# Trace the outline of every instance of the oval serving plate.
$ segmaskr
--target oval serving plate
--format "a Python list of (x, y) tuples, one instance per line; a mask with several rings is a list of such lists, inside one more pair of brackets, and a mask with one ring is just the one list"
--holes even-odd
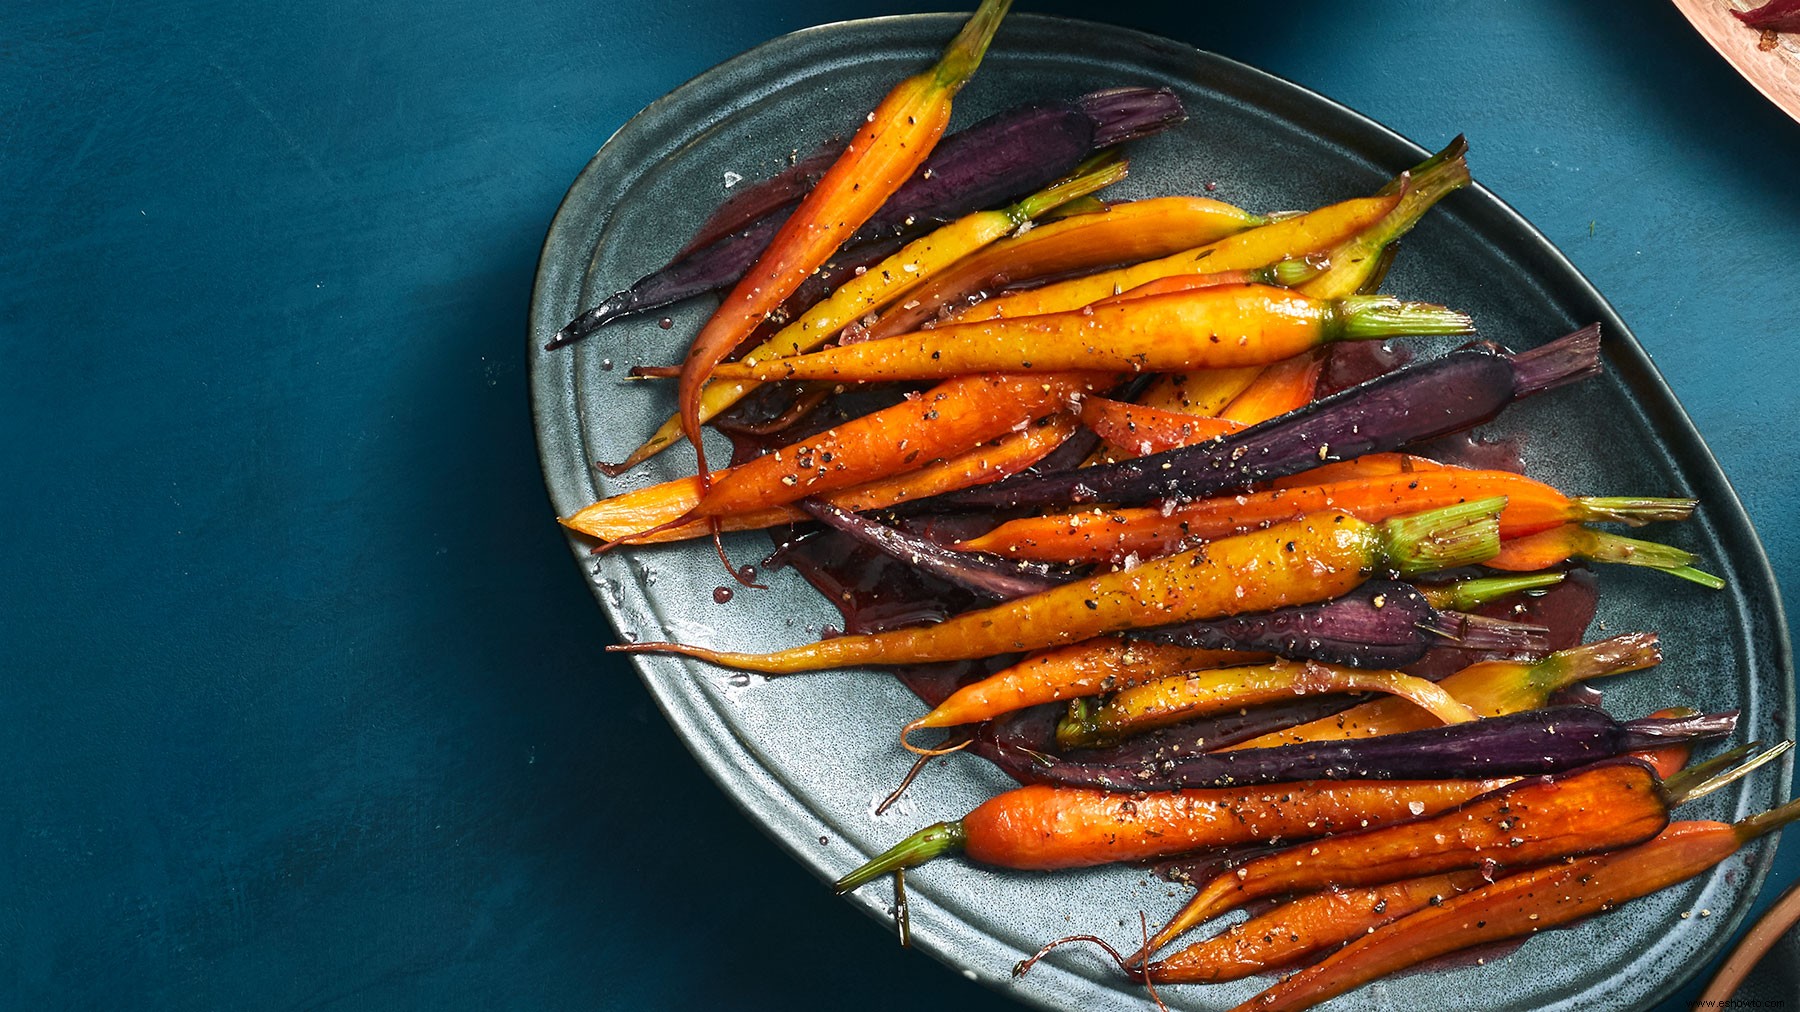
[[(597, 481), (591, 461), (620, 459), (673, 408), (666, 386), (623, 381), (626, 365), (677, 361), (714, 302), (696, 299), (666, 314), (624, 321), (570, 350), (540, 350), (562, 322), (666, 260), (724, 195), (727, 173), (760, 178), (829, 134), (849, 130), (895, 80), (928, 64), (961, 20), (943, 14), (833, 24), (781, 37), (706, 72), (648, 107), (612, 137), (573, 183), (545, 240), (529, 321), (534, 411), (544, 470), (555, 509), (564, 516), (603, 496), (691, 472), (693, 454), (676, 448), (622, 479)], [(1792, 676), (1784, 621), (1762, 549), (1723, 474), (1646, 356), (1604, 300), (1537, 231), (1480, 188), (1448, 198), (1409, 237), (1384, 290), (1470, 310), (1487, 338), (1524, 349), (1597, 319), (1606, 330), (1605, 377), (1516, 406), (1483, 434), (1522, 438), (1528, 469), (1561, 487), (1599, 494), (1694, 494), (1705, 504), (1696, 520), (1651, 534), (1698, 552), (1732, 589), (1712, 594), (1667, 577), (1613, 566), (1605, 571), (1597, 631), (1659, 630), (1669, 661), (1606, 686), (1608, 709), (1633, 717), (1673, 703), (1744, 711), (1740, 738), (1780, 739), (1792, 724)], [(1367, 193), (1427, 152), (1372, 121), (1304, 89), (1229, 60), (1141, 33), (1088, 23), (1016, 14), (1003, 27), (979, 75), (958, 100), (956, 127), (1021, 101), (1126, 84), (1168, 84), (1183, 96), (1190, 122), (1133, 149), (1131, 178), (1112, 197), (1200, 191), (1258, 210), (1305, 207)], [(911, 764), (894, 735), (921, 708), (892, 679), (874, 671), (842, 671), (767, 681), (667, 656), (639, 656), (639, 672), (680, 737), (746, 813), (822, 880), (831, 880), (928, 821), (956, 817), (1010, 783), (973, 757), (933, 764), (900, 804), (879, 818), (871, 812)], [(1746, 849), (1710, 875), (1632, 904), (1627, 910), (1531, 940), (1521, 953), (1476, 965), (1399, 976), (1338, 999), (1336, 1009), (1459, 1007), (1474, 992), (1493, 1010), (1590, 1008), (1602, 988), (1607, 1008), (1648, 1008), (1719, 951), (1761, 884), (1775, 849), (1769, 841)], [(1091, 950), (1062, 949), (1017, 983), (1009, 968), (1048, 939), (1081, 931), (1132, 942), (1139, 909), (1161, 919), (1181, 902), (1168, 886), (1129, 866), (1047, 875), (1006, 873), (946, 859), (908, 876), (914, 945), (1021, 1000), (1050, 1009), (1144, 1009), (1148, 1000)], [(793, 572), (764, 574), (770, 587), (715, 605), (712, 590), (728, 581), (709, 545), (662, 546), (594, 556), (572, 539), (574, 556), (619, 635), (766, 650), (814, 638), (838, 616)], [(1685, 817), (1738, 818), (1784, 800), (1792, 762), (1684, 810)], [(1172, 1009), (1228, 1008), (1268, 984), (1256, 978), (1224, 986), (1159, 988)], [(741, 562), (767, 554), (766, 537), (728, 536), (726, 547)], [(869, 887), (846, 899), (886, 922), (887, 890)], [(1480, 137), (1470, 157), (1480, 178)], [(822, 835), (848, 846), (818, 847)]]

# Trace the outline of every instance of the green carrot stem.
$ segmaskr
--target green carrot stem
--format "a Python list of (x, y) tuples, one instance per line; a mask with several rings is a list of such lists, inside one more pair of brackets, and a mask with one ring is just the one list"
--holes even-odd
[(1689, 498), (1577, 497), (1570, 501), (1571, 510), (1570, 519), (1574, 521), (1597, 522), (1619, 522), (1638, 527), (1651, 522), (1687, 520), (1692, 514), (1699, 500)]
[(1095, 708), (1089, 698), (1083, 697), (1070, 700), (1066, 714), (1058, 721), (1055, 731), (1056, 742), (1061, 748), (1087, 747), (1098, 741), (1101, 735), (1101, 729), (1095, 717)]
[(1527, 673), (1528, 681), (1545, 696), (1588, 679), (1649, 668), (1662, 661), (1657, 633), (1642, 632), (1619, 635), (1602, 641), (1556, 652), (1531, 666)]
[(1723, 579), (1690, 567), (1698, 558), (1692, 553), (1669, 545), (1636, 539), (1583, 527), (1571, 537), (1575, 553), (1592, 561), (1623, 564), (1654, 568), (1712, 589), (1721, 589), (1726, 585)]
[(1407, 302), (1385, 295), (1352, 295), (1338, 302), (1331, 338), (1338, 340), (1374, 340), (1413, 335), (1461, 335), (1475, 332), (1472, 319), (1464, 313), (1429, 303)]
[(1445, 585), (1419, 587), (1431, 606), (1440, 610), (1468, 611), (1480, 605), (1516, 594), (1556, 585), (1564, 580), (1566, 575), (1560, 571), (1516, 576), (1478, 578)]
[(963, 848), (966, 837), (961, 821), (937, 823), (915, 832), (888, 850), (839, 879), (833, 889), (840, 894), (853, 890), (880, 876), (924, 863), (950, 851)]
[(1125, 178), (1128, 173), (1128, 163), (1118, 151), (1111, 150), (1092, 157), (1076, 167), (1070, 174), (1008, 207), (1003, 212), (1014, 225), (1023, 225), (1067, 203), (1090, 195)]
[(1506, 503), (1505, 497), (1495, 497), (1451, 506), (1385, 521), (1377, 526), (1380, 559), (1403, 577), (1479, 563), (1493, 557), (1500, 547), (1498, 518)]
[[(1665, 779), (1664, 789), (1672, 804), (1678, 804), (1697, 799), (1731, 784), (1789, 751), (1795, 744), (1791, 741), (1783, 741), (1774, 746), (1726, 771), (1702, 778), (1695, 782), (1685, 780), (1678, 784), (1679, 790), (1671, 789)], [(1753, 742), (1748, 745), (1724, 754), (1716, 759), (1722, 760), (1729, 756), (1735, 763), (1741, 756), (1759, 746), (1761, 742)], [(1700, 764), (1696, 769), (1709, 768), (1714, 761)]]
[(1464, 162), (1469, 147), (1465, 136), (1458, 134), (1443, 148), (1401, 176), (1391, 180), (1377, 191), (1377, 195), (1389, 195), (1399, 191), (1410, 182), (1415, 184), (1419, 178), (1439, 173), (1454, 162)]
[(1717, 773), (1738, 763), (1761, 746), (1761, 741), (1753, 741), (1729, 750), (1702, 762), (1692, 764), (1664, 778), (1662, 785), (1665, 795), (1671, 799), (1671, 804), (1675, 803), (1674, 799), (1687, 799), (1689, 791)]
[(947, 47), (935, 68), (935, 82), (939, 87), (953, 91), (959, 90), (977, 70), (1004, 16), (1010, 7), (1011, 0), (982, 0), (980, 6)]
[(1737, 839), (1742, 842), (1747, 842), (1780, 828), (1800, 818), (1800, 799), (1795, 799), (1772, 810), (1749, 817), (1734, 824), (1732, 828)]

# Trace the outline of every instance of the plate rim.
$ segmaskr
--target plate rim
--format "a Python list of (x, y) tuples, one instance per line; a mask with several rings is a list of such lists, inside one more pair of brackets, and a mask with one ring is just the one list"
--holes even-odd
[[(1767, 602), (1775, 664), (1787, 675), (1787, 690), (1770, 710), (1784, 728), (1794, 728), (1793, 647), (1776, 577), (1759, 535), (1727, 475), (1644, 347), (1607, 300), (1558, 247), (1501, 198), (1478, 182), (1467, 188), (1481, 199), (1461, 201), (1458, 210), (1487, 242), (1508, 241), (1508, 254), (1523, 244), (1532, 262), (1553, 278), (1557, 301), (1586, 303), (1603, 327), (1605, 362), (1619, 370), (1641, 408), (1652, 417), (1704, 501), (1725, 504), (1728, 523), (1717, 526), (1721, 541), (1741, 540), (1732, 563), (1770, 591)], [(607, 148), (625, 131), (652, 123), (718, 74), (780, 56), (785, 48), (815, 37), (902, 27), (941, 28), (945, 38), (964, 20), (961, 14), (921, 13), (833, 21), (777, 36), (694, 74), (623, 122), (586, 162), (561, 199), (543, 240), (528, 313), (526, 347), (532, 419), (546, 489), (560, 517), (593, 501), (564, 495), (564, 462), (549, 443), (550, 423), (564, 420), (553, 393), (573, 383), (573, 358), (564, 369), (541, 345), (565, 320), (548, 314), (554, 292), (570, 284), (579, 291), (594, 253), (582, 258), (580, 271), (554, 265), (556, 250), (576, 227), (577, 204), (602, 175)], [(1212, 65), (1263, 89), (1254, 105), (1261, 111), (1287, 119), (1285, 108), (1297, 103), (1340, 119), (1342, 130), (1324, 135), (1308, 124), (1300, 129), (1368, 156), (1411, 165), (1430, 152), (1378, 121), (1323, 94), (1249, 64), (1172, 39), (1136, 29), (1056, 15), (1014, 13), (1006, 25), (1038, 24), (1047, 29), (1098, 31), (1175, 56)], [(730, 763), (706, 743), (734, 744), (754, 760), (751, 743), (690, 718), (685, 709), (692, 701), (667, 687), (685, 668), (677, 657), (633, 654), (630, 661), (676, 735), (734, 806), (815, 877), (830, 883), (837, 873), (817, 849), (800, 846), (767, 811), (753, 806), (747, 792), (758, 771)], [(1768, 844), (1745, 871), (1749, 897), (1725, 919), (1726, 927), (1701, 946), (1684, 967), (1650, 992), (1636, 1008), (1651, 1009), (1683, 987), (1727, 947), (1759, 897), (1776, 853)], [(584, 579), (616, 635), (629, 639), (626, 606), (608, 599), (593, 579)], [(1002, 980), (983, 973), (980, 980), (1013, 998), (1048, 1010), (1078, 1007), (1049, 1001), (1034, 990), (1008, 990)], [(921, 935), (915, 922), (915, 941), (951, 969), (960, 963), (930, 932)], [(892, 920), (879, 903), (860, 893), (848, 899), (866, 914), (885, 922)], [(564, 531), (578, 569), (585, 572), (590, 542)], [(1791, 753), (1780, 762), (1780, 795), (1789, 794), (1795, 760)], [(1041, 967), (1081, 989), (1092, 982), (1049, 963)], [(784, 782), (761, 788), (807, 806), (807, 801)], [(591, 491), (597, 486), (584, 460), (580, 479)]]

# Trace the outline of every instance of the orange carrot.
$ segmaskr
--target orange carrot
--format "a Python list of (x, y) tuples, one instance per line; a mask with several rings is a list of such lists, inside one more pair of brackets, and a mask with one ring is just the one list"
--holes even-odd
[(1098, 638), (1039, 653), (956, 691), (926, 715), (908, 724), (902, 733), (903, 741), (913, 730), (976, 723), (1033, 705), (1123, 688), (1170, 674), (1232, 664), (1255, 663), (1269, 655), (1237, 651), (1207, 649), (1111, 637)]
[(1069, 280), (993, 299), (970, 308), (958, 317), (956, 322), (974, 322), (1002, 317), (1018, 317), (1075, 310), (1163, 277), (1256, 269), (1326, 251), (1376, 223), (1400, 202), (1399, 193), (1354, 199), (1265, 225), (1200, 247), (1125, 268)]
[(1469, 317), (1441, 307), (1378, 296), (1357, 296), (1335, 301), (1315, 300), (1286, 289), (1264, 285), (1228, 285), (1130, 300), (1109, 306), (975, 323), (951, 323), (930, 330), (794, 356), (720, 364), (714, 371), (720, 378), (849, 380), (928, 379), (987, 372), (1094, 370), (1139, 372), (1265, 365), (1335, 341), (1380, 339), (1404, 335), (1470, 333)]
[(960, 820), (928, 826), (837, 881), (836, 890), (844, 893), (880, 876), (960, 849), (978, 863), (1025, 870), (1055, 870), (1175, 855), (1200, 849), (1281, 840), (1304, 840), (1355, 827), (1387, 825), (1427, 813), (1440, 813), (1491, 791), (1504, 781), (1447, 780), (1443, 781), (1318, 781), (1257, 788), (1219, 788), (1125, 794), (1088, 789), (1034, 785), (1007, 791), (983, 803)]
[[(1146, 557), (1328, 508), (1340, 509), (1372, 522), (1407, 513), (1489, 496), (1506, 496), (1507, 506), (1501, 517), (1502, 539), (1518, 538), (1575, 521), (1599, 521), (1635, 524), (1685, 519), (1696, 505), (1694, 499), (1568, 497), (1549, 485), (1512, 472), (1441, 468), (1192, 501), (1167, 512), (1145, 507), (1082, 512), (1022, 519), (1004, 524), (957, 547), (1023, 559), (1105, 561), (1133, 554)], [(1548, 562), (1538, 553), (1516, 553), (1516, 563), (1503, 546), (1501, 562), (1488, 565), (1515, 571), (1533, 571), (1553, 566), (1568, 556)]]
[(1075, 396), (1112, 383), (1103, 373), (1071, 373), (1030, 376), (991, 374), (952, 379), (893, 406), (865, 415), (722, 473), (691, 510), (669, 526), (769, 508), (855, 486), (915, 469), (938, 458), (960, 454), (979, 444), (1064, 409)]
[(703, 489), (711, 483), (700, 435), (699, 396), (714, 367), (728, 355), (898, 189), (930, 153), (949, 120), (953, 97), (975, 72), (1011, 0), (983, 0), (975, 14), (951, 42), (935, 67), (898, 83), (879, 104), (836, 161), (783, 224), (763, 254), (721, 304), (693, 342), (683, 364), (678, 394), (684, 433), (696, 450)]
[(677, 653), (744, 670), (781, 674), (860, 664), (895, 664), (976, 658), (1063, 645), (1130, 628), (1261, 611), (1335, 597), (1359, 586), (1381, 569), (1414, 574), (1479, 562), (1496, 550), (1498, 501), (1488, 499), (1372, 526), (1340, 512), (1325, 513), (1209, 544), (1205, 549), (1154, 561), (1133, 569), (1106, 573), (953, 617), (935, 625), (840, 637), (765, 654), (722, 651), (675, 643), (642, 643), (609, 646), (609, 651)]
[[(1003, 478), (1036, 464), (1075, 432), (1076, 424), (1070, 415), (1054, 415), (963, 453), (865, 484), (820, 496), (828, 504), (854, 511), (878, 509)], [(708, 527), (703, 521), (672, 527), (666, 525), (690, 513), (703, 495), (698, 477), (689, 476), (608, 497), (558, 521), (564, 526), (606, 542), (654, 530), (652, 534), (632, 538), (638, 544), (668, 542), (708, 536)], [(798, 506), (786, 505), (720, 517), (722, 531), (752, 530), (810, 520)], [(712, 475), (716, 483), (727, 471), (721, 470)]]
[(1262, 665), (1223, 667), (1147, 680), (1115, 692), (1103, 705), (1078, 708), (1058, 724), (1055, 738), (1062, 748), (1093, 747), (1113, 744), (1128, 736), (1208, 714), (1317, 693), (1377, 692), (1390, 694), (1394, 702), (1402, 702), (1427, 725), (1458, 723), (1476, 719), (1476, 713), (1437, 683), (1396, 671), (1359, 669), (1319, 663), (1276, 660)]
[(1038, 277), (1060, 275), (1169, 255), (1267, 223), (1267, 219), (1212, 199), (1188, 196), (1167, 196), (1127, 202), (1042, 225), (962, 259), (946, 272), (916, 288), (902, 305), (886, 313), (867, 331), (866, 338), (875, 339), (916, 330), (942, 310), (997, 283), (1021, 283)]

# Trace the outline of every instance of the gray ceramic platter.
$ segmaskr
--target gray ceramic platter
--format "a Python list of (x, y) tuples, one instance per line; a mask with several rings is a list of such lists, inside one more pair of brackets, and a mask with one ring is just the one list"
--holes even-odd
[[(893, 81), (930, 63), (959, 20), (933, 14), (828, 25), (776, 39), (701, 75), (648, 107), (611, 138), (575, 181), (550, 227), (536, 281), (529, 333), (535, 420), (553, 507), (564, 516), (603, 496), (691, 472), (693, 455), (677, 449), (622, 479), (598, 481), (589, 463), (621, 458), (673, 408), (668, 387), (624, 381), (629, 364), (675, 362), (714, 304), (704, 299), (674, 307), (666, 330), (655, 316), (622, 322), (571, 350), (540, 351), (562, 322), (666, 260), (725, 195), (727, 173), (757, 179), (858, 121)], [(1603, 571), (1599, 635), (1646, 628), (1662, 633), (1668, 662), (1606, 686), (1609, 710), (1634, 717), (1672, 703), (1743, 711), (1742, 738), (1785, 738), (1792, 723), (1792, 664), (1774, 583), (1758, 541), (1724, 475), (1640, 347), (1604, 300), (1542, 236), (1495, 197), (1479, 188), (1452, 196), (1413, 232), (1384, 289), (1470, 310), (1486, 338), (1524, 349), (1597, 319), (1606, 330), (1605, 377), (1514, 407), (1483, 434), (1522, 437), (1527, 470), (1566, 489), (1593, 494), (1693, 494), (1705, 502), (1699, 519), (1650, 534), (1698, 552), (1732, 587), (1721, 594), (1620, 566)], [(1170, 85), (1182, 95), (1190, 122), (1135, 149), (1131, 177), (1112, 197), (1200, 191), (1257, 210), (1310, 207), (1369, 192), (1426, 150), (1325, 98), (1241, 64), (1151, 36), (1095, 24), (1017, 15), (1004, 25), (978, 77), (957, 101), (956, 127), (1021, 101), (1128, 84)], [(1008, 784), (997, 772), (966, 756), (933, 765), (897, 808), (872, 814), (911, 762), (894, 735), (920, 704), (878, 671), (849, 670), (782, 680), (753, 680), (679, 658), (637, 658), (639, 673), (696, 759), (758, 824), (822, 880), (831, 880), (926, 822), (958, 816)], [(1720, 949), (1759, 888), (1775, 849), (1769, 842), (1746, 849), (1710, 874), (1587, 923), (1531, 940), (1521, 951), (1486, 963), (1396, 977), (1336, 1000), (1332, 1009), (1465, 1007), (1471, 993), (1488, 1009), (1647, 1009)], [(1144, 1009), (1148, 1000), (1089, 949), (1065, 948), (1019, 983), (1008, 979), (1013, 963), (1049, 938), (1086, 931), (1129, 942), (1141, 909), (1155, 922), (1173, 912), (1182, 897), (1135, 867), (1046, 875), (995, 872), (948, 859), (909, 875), (915, 946), (1026, 1003), (1054, 1009)], [(572, 539), (573, 556), (620, 636), (770, 650), (813, 638), (838, 616), (792, 572), (769, 573), (769, 588), (715, 604), (713, 589), (729, 582), (708, 545), (665, 546), (590, 557), (587, 544)], [(1784, 800), (1791, 764), (1692, 806), (1688, 818), (1739, 818)], [(1269, 982), (1255, 979), (1228, 985), (1161, 989), (1173, 1009), (1229, 1008)], [(860, 906), (889, 931), (889, 891), (872, 886), (845, 900)], [(725, 542), (736, 559), (753, 560), (768, 551), (766, 537), (741, 534)], [(1458, 130), (1447, 123), (1441, 136), (1420, 139), (1437, 148)], [(1472, 164), (1480, 177), (1481, 137), (1473, 137)]]

